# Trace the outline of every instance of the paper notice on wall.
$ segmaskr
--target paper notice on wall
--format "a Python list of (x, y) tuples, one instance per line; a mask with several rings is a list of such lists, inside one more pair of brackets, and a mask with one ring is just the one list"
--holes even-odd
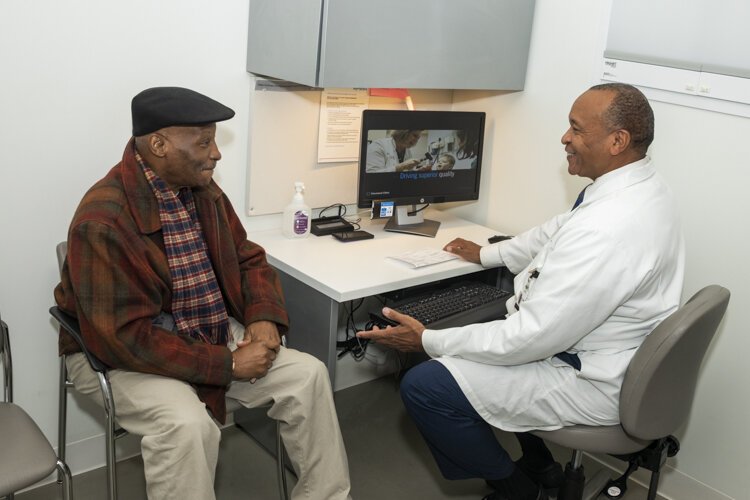
[(318, 163), (357, 161), (359, 153), (362, 113), (368, 107), (369, 101), (367, 89), (324, 89), (321, 98), (319, 125), (318, 152)]

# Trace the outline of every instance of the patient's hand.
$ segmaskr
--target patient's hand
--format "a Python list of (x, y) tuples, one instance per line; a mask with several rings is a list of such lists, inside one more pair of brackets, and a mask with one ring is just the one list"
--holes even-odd
[(233, 377), (239, 379), (249, 379), (252, 383), (256, 379), (264, 377), (268, 372), (276, 358), (277, 352), (269, 347), (265, 342), (261, 341), (247, 343), (243, 341), (244, 345), (240, 345), (232, 354), (234, 363)]
[(243, 340), (238, 342), (238, 346), (245, 345), (250, 342), (254, 342), (263, 341), (271, 349), (277, 352), (281, 343), (277, 325), (270, 321), (261, 320), (251, 323), (246, 327)]

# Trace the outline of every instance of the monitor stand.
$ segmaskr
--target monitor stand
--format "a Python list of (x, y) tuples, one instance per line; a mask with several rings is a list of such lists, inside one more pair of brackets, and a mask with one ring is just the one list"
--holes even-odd
[(418, 212), (413, 215), (409, 215), (409, 211), (414, 212), (416, 209), (416, 205), (411, 205), (407, 206), (396, 206), (394, 215), (389, 219), (384, 228), (386, 231), (397, 232), (429, 237), (435, 237), (440, 225), (439, 221), (424, 219), (423, 212)]

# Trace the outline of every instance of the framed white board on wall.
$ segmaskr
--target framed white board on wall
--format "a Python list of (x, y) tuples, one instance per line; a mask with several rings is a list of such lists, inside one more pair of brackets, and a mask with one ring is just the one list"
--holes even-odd
[(746, 27), (750, 16), (750, 3), (746, 0), (723, 0), (715, 3), (705, 0), (613, 0), (601, 75), (602, 80), (630, 83), (641, 87), (651, 99), (743, 116), (750, 116), (750, 32)]
[[(356, 203), (357, 189), (357, 162), (317, 163), (318, 133), (321, 89), (297, 90), (292, 86), (289, 90), (251, 90), (249, 120), (247, 195), (246, 213), (250, 216), (265, 215), (279, 213), (288, 205), (294, 193), (294, 183), (299, 180), (305, 184), (305, 201), (311, 208), (322, 208), (336, 203), (351, 204)], [(452, 90), (413, 90), (411, 95), (417, 109), (434, 110), (450, 110), (452, 103)], [(369, 107), (384, 109), (407, 109), (403, 100), (383, 97), (370, 97)]]

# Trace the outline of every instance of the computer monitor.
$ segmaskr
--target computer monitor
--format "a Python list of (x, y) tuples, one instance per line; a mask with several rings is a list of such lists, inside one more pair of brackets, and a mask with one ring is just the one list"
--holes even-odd
[(373, 207), (373, 217), (390, 217), (385, 230), (435, 237), (440, 222), (423, 219), (423, 214), (417, 206), (434, 203), (477, 200), (479, 195), (485, 116), (482, 112), (376, 110), (365, 110), (363, 114), (359, 164), (358, 203), (359, 208)]

